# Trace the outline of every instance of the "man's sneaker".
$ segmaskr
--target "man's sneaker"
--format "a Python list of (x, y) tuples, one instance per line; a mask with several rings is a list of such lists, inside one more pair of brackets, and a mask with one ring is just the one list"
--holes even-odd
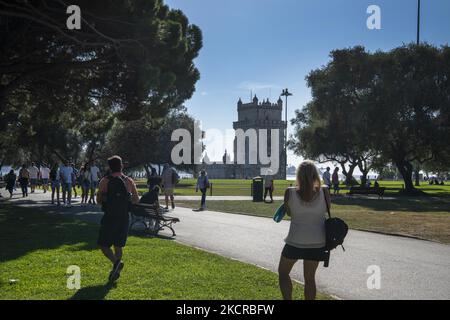
[(173, 210), (174, 208), (175, 210), (175, 203), (173, 201), (171, 205)]
[(120, 276), (120, 272), (121, 272), (124, 266), (124, 263), (121, 261), (117, 261), (113, 266), (113, 268), (111, 272), (110, 271), (109, 280), (110, 282), (114, 282), (118, 280)]

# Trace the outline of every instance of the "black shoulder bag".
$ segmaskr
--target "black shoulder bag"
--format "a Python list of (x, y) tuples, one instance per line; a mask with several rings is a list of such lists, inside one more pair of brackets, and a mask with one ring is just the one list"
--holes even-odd
[[(328, 218), (325, 222), (326, 240), (326, 250), (329, 252), (335, 249), (340, 245), (343, 249), (345, 251), (343, 244), (346, 236), (348, 232), (348, 226), (342, 219), (336, 218), (332, 218), (329, 205), (325, 196), (325, 201), (327, 209), (328, 214)], [(328, 267), (329, 263), (329, 255), (328, 258), (325, 262), (325, 267)], [(325, 190), (323, 194), (325, 195)]]

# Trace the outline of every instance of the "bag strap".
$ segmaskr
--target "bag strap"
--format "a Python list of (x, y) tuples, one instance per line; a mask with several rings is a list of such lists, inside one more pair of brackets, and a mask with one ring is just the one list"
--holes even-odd
[(126, 192), (129, 193), (127, 185), (127, 181), (124, 176), (123, 174), (121, 175), (116, 177), (111, 175), (108, 176), (108, 183), (113, 179), (117, 178), (121, 181)]
[(328, 215), (331, 220), (331, 215), (329, 203), (328, 204), (327, 197), (325, 191), (325, 189), (323, 189), (324, 198), (326, 205)]

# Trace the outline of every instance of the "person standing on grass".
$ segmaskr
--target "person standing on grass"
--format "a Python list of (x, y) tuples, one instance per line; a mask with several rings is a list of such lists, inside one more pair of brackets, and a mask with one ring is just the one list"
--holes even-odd
[(27, 197), (28, 195), (28, 186), (30, 178), (30, 174), (24, 163), (22, 166), (22, 167), (19, 172), (19, 181), (21, 188), (23, 197)]
[(55, 204), (55, 194), (56, 192), (57, 200), (57, 206), (60, 206), (60, 185), (61, 187), (60, 180), (60, 175), (59, 168), (58, 164), (55, 163), (50, 171), (49, 176), (52, 194), (51, 195), (51, 205)]
[(334, 195), (339, 194), (340, 189), (339, 186), (339, 168), (336, 167), (333, 173), (332, 178), (332, 182), (334, 191)]
[(70, 161), (65, 161), (64, 165), (60, 167), (60, 178), (62, 189), (62, 193), (63, 205), (66, 206), (71, 207), (72, 188), (73, 174), (74, 176), (73, 168), (71, 165)]
[(327, 167), (326, 171), (323, 175), (323, 178), (322, 176), (325, 185), (331, 190), (332, 185), (331, 180), (331, 173), (330, 175), (331, 168), (329, 167)]
[(196, 193), (200, 190), (202, 194), (201, 201), (201, 205), (199, 211), (203, 211), (206, 210), (206, 195), (207, 191), (210, 187), (210, 185), (208, 177), (206, 171), (202, 169), (200, 175), (197, 180), (196, 189)]
[(268, 173), (265, 177), (264, 181), (265, 185), (264, 202), (266, 202), (266, 199), (268, 192), (271, 200), (270, 203), (272, 203), (274, 202), (273, 198), (274, 186), (274, 179), (271, 171), (269, 168)]
[(46, 193), (48, 190), (48, 186), (50, 170), (45, 164), (43, 164), (40, 169), (40, 173), (42, 181), (42, 185), (44, 193)]
[(90, 193), (89, 204), (96, 204), (95, 200), (95, 196), (97, 189), (99, 185), (99, 181), (101, 177), (101, 173), (99, 168), (96, 165), (94, 161), (90, 166)]
[(39, 174), (39, 170), (36, 166), (34, 162), (33, 162), (29, 168), (28, 170), (29, 172), (30, 183), (31, 193), (34, 193), (38, 182)]
[(10, 194), (10, 198), (12, 198), (16, 181), (16, 173), (15, 175), (14, 170), (10, 170), (10, 172), (5, 176), (6, 188)]
[(174, 189), (177, 183), (178, 183), (179, 177), (175, 169), (171, 168), (169, 164), (165, 164), (164, 167), (162, 175), (162, 184), (164, 189), (165, 197), (165, 202), (166, 206), (165, 209), (168, 210), (169, 208), (169, 197), (170, 197), (172, 209), (175, 209), (174, 194)]
[(327, 208), (327, 202), (330, 206), (330, 198), (329, 189), (325, 187), (322, 188), (319, 174), (317, 169), (312, 161), (305, 161), (300, 166), (297, 172), (297, 187), (287, 189), (285, 193), (284, 201), (287, 208), (287, 213), (291, 218), (289, 234), (285, 240), (286, 244), (283, 250), (279, 265), (279, 284), (284, 300), (292, 300), (292, 282), (290, 276), (291, 271), (298, 260), (303, 260), (304, 280), (305, 278), (304, 295), (306, 300), (315, 300), (316, 296), (316, 288), (315, 275), (320, 261), (328, 261), (329, 255), (325, 248), (326, 244), (325, 227)]
[[(104, 213), (101, 223), (98, 240), (97, 242), (103, 254), (112, 262), (113, 266), (109, 276), (109, 281), (114, 282), (120, 277), (120, 273), (124, 266), (122, 259), (123, 253), (123, 249), (126, 244), (129, 225), (129, 212), (132, 203), (139, 203), (139, 198), (136, 186), (133, 180), (122, 173), (123, 167), (122, 159), (118, 156), (114, 156), (108, 159), (108, 163), (110, 170), (109, 176), (105, 177), (100, 181), (99, 188), (97, 195), (97, 202), (102, 205), (102, 209)], [(114, 251), (110, 248), (114, 246)]]

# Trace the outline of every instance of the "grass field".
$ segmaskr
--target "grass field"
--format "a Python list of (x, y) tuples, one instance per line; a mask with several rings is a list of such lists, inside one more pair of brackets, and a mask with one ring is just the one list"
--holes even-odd
[[(350, 228), (354, 229), (410, 236), (450, 244), (450, 200), (446, 199), (411, 198), (401, 197), (391, 200), (366, 199), (342, 197), (333, 197), (332, 214), (345, 220)], [(253, 215), (267, 217), (272, 217), (277, 208), (281, 205), (281, 200), (273, 204), (255, 203), (248, 201), (209, 201), (207, 204), (208, 210), (232, 213)], [(178, 201), (178, 205), (190, 208), (198, 208), (198, 201)]]
[[(250, 196), (252, 180), (211, 180), (212, 186), (212, 191), (214, 196)], [(431, 186), (424, 182), (422, 182), (420, 187), (417, 188), (431, 195), (438, 196), (450, 196), (450, 184), (448, 183), (444, 186)], [(177, 187), (175, 191), (175, 195), (199, 195), (195, 193), (195, 187), (196, 181), (192, 179), (183, 179)], [(381, 181), (379, 186), (387, 188), (386, 195), (395, 195), (402, 189), (403, 185), (402, 181)], [(294, 181), (276, 180), (274, 196), (281, 196), (284, 194), (284, 190), (294, 184)], [(144, 180), (137, 181), (138, 188), (140, 192), (146, 192), (147, 189)], [(344, 194), (348, 193), (348, 187), (341, 185), (341, 193)]]
[[(99, 252), (95, 246), (98, 226), (58, 215), (44, 212), (36, 209), (20, 208), (2, 204), (0, 211), (0, 299), (175, 299), (197, 300), (202, 299), (242, 299), (246, 300), (263, 299), (280, 299), (277, 275), (254, 266), (227, 259), (219, 256), (181, 245), (172, 241), (142, 237), (130, 237), (125, 252), (125, 267), (116, 287), (108, 286), (106, 282), (111, 265)], [(77, 291), (67, 289), (66, 285), (68, 277), (66, 273), (67, 267), (75, 264), (81, 268), (81, 289)], [(302, 299), (302, 287), (296, 283), (294, 292), (296, 299)], [(10, 284), (11, 279), (19, 280), (14, 284)], [(320, 294), (319, 299), (330, 298)]]

